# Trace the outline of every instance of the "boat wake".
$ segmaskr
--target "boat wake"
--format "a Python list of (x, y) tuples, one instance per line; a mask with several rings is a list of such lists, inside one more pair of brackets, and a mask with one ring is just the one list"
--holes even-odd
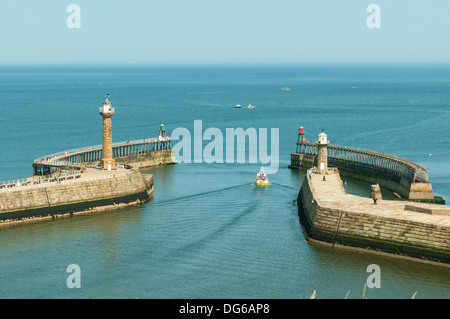
[(205, 235), (197, 239), (178, 248), (175, 255), (179, 255), (193, 250), (202, 250), (204, 253), (204, 246), (208, 245), (215, 239), (221, 236), (225, 232), (234, 228), (233, 226), (239, 224), (239, 221), (249, 214), (255, 211), (258, 204), (254, 202), (252, 205), (248, 205), (242, 210), (234, 214), (228, 219), (223, 222), (224, 223), (214, 225), (213, 227), (209, 227), (205, 233)]
[(150, 202), (151, 205), (156, 207), (159, 206), (169, 203), (175, 203), (186, 200), (196, 198), (213, 194), (215, 194), (234, 189), (249, 185), (249, 183), (244, 183), (246, 184), (236, 185), (220, 189), (210, 191), (194, 194), (178, 197), (161, 201), (158, 201)]

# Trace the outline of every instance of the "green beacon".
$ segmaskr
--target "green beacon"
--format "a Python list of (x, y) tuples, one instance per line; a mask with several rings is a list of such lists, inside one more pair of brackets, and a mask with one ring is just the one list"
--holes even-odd
[(164, 138), (165, 137), (166, 137), (165, 125), (163, 124), (160, 125), (159, 136)]

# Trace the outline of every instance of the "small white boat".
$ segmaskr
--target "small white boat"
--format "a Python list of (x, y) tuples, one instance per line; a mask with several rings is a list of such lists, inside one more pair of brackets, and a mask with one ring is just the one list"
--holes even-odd
[(236, 104), (235, 107), (236, 108), (241, 108), (241, 105), (240, 104)]
[(251, 108), (255, 108), (256, 106), (250, 104), (245, 108), (249, 108), (250, 109)]
[(267, 175), (264, 171), (264, 169), (262, 166), (261, 168), (257, 175), (256, 174), (256, 179), (255, 184), (258, 185), (268, 185), (269, 181), (268, 180)]

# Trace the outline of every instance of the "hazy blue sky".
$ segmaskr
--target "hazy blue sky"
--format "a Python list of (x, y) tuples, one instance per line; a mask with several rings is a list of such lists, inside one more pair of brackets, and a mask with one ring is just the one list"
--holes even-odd
[[(317, 63), (354, 62), (401, 62), (450, 63), (450, 0), (444, 0), (340, 0), (129, 0), (125, 1), (103, 0), (5, 0), (0, 2), (0, 64), (53, 63), (112, 63), (125, 64), (131, 61), (141, 64), (243, 64)], [(68, 4), (79, 4), (81, 11), (81, 29), (69, 29), (66, 24)], [(369, 29), (366, 24), (368, 4), (379, 4), (381, 11), (381, 29)]]

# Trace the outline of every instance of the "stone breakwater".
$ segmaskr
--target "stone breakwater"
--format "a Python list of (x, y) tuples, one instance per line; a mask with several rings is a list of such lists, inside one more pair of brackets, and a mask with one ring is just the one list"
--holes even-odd
[(72, 215), (78, 213), (97, 211), (109, 208), (121, 207), (145, 202), (150, 200), (153, 195), (153, 175), (142, 174), (138, 171), (125, 169), (110, 171), (88, 168), (79, 179), (63, 182), (46, 183), (30, 186), (21, 186), (0, 191), (0, 223), (7, 223), (62, 216), (66, 214)]
[(324, 181), (322, 175), (313, 173), (306, 176), (298, 196), (298, 207), (299, 217), (308, 239), (312, 242), (325, 244), (334, 247), (362, 250), (396, 257), (438, 263), (449, 267), (450, 262), (450, 207), (441, 205), (409, 202), (397, 200), (378, 200), (375, 205), (373, 199), (346, 194), (338, 170), (328, 173)]

